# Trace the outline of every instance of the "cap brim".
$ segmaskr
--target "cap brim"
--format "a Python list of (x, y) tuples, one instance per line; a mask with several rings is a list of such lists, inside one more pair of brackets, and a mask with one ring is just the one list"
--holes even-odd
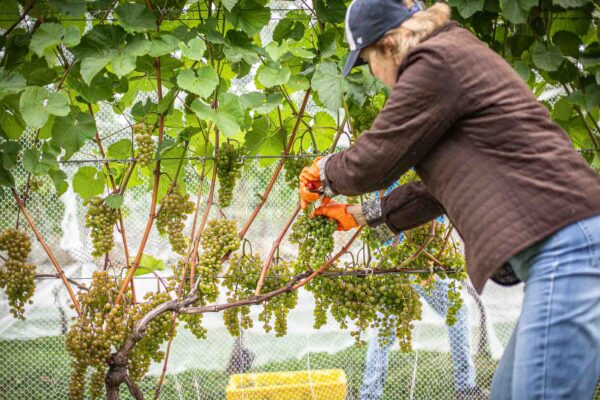
[(345, 77), (349, 74), (351, 70), (355, 67), (366, 64), (359, 56), (361, 49), (356, 49), (358, 50), (351, 51), (348, 56), (342, 76)]

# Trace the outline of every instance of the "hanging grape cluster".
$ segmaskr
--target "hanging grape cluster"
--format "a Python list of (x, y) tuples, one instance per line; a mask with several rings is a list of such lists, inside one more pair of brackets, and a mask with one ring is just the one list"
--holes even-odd
[(218, 200), (219, 207), (224, 208), (229, 206), (231, 202), (233, 191), (235, 187), (236, 181), (241, 175), (241, 169), (243, 165), (242, 157), (243, 155), (243, 149), (230, 142), (224, 142), (221, 146), (218, 151), (216, 162), (217, 174), (219, 179)]
[(29, 236), (24, 232), (14, 229), (6, 229), (0, 235), (0, 250), (7, 253), (6, 261), (0, 270), (0, 288), (4, 289), (7, 297), (11, 314), (16, 318), (24, 320), (24, 308), (27, 303), (31, 304), (31, 299), (35, 290), (36, 265), (25, 262), (31, 250), (31, 242)]
[[(167, 293), (147, 293), (145, 297), (146, 303), (132, 305), (130, 292), (126, 293), (122, 304), (116, 305), (115, 303), (122, 280), (111, 277), (106, 271), (97, 271), (93, 273), (91, 285), (88, 291), (83, 290), (79, 292), (78, 299), (82, 309), (82, 315), (75, 319), (67, 334), (66, 347), (71, 359), (72, 371), (69, 388), (69, 400), (84, 400), (87, 386), (89, 398), (102, 399), (105, 378), (108, 371), (108, 362), (114, 349), (119, 349), (131, 333), (135, 323), (154, 307), (171, 299)], [(151, 361), (160, 362), (165, 356), (159, 349), (163, 342), (169, 338), (171, 323), (170, 313), (163, 313), (148, 324), (145, 335), (131, 351), (128, 366), (128, 376), (136, 383), (147, 373)]]
[(181, 255), (185, 254), (187, 245), (185, 236), (183, 233), (186, 217), (194, 211), (194, 204), (190, 199), (189, 193), (183, 193), (176, 184), (169, 194), (165, 195), (161, 202), (161, 208), (156, 221), (158, 231), (162, 234), (167, 233), (172, 249), (177, 253)]
[(291, 156), (286, 158), (284, 164), (285, 173), (284, 174), (284, 178), (290, 189), (294, 191), (298, 189), (299, 183), (299, 176), (303, 168), (312, 164), (312, 159), (307, 157), (293, 157), (293, 153)]
[[(240, 239), (237, 230), (235, 221), (224, 219), (216, 219), (208, 222), (207, 227), (202, 236), (201, 242), (202, 248), (202, 254), (199, 256), (196, 268), (196, 276), (198, 280), (198, 301), (195, 302), (194, 306), (203, 306), (211, 302), (216, 301), (219, 294), (219, 276), (222, 270), (221, 258), (227, 254), (236, 250), (239, 246)], [(199, 338), (205, 338), (206, 330), (201, 324), (202, 318), (202, 314), (196, 315), (181, 315), (180, 318), (185, 321), (189, 330)], [(181, 279), (181, 274), (185, 269), (180, 265), (174, 269), (175, 274), (174, 278), (178, 283)]]
[(155, 148), (155, 144), (150, 131), (142, 124), (138, 124), (133, 127), (137, 148), (137, 161), (141, 166), (145, 167), (151, 164), (154, 160)]
[(113, 230), (114, 225), (118, 219), (118, 210), (107, 205), (103, 198), (97, 196), (92, 198), (84, 203), (88, 208), (85, 219), (86, 223), (86, 227), (91, 228), (91, 233), (93, 249), (92, 255), (97, 257), (109, 253), (112, 249), (114, 245)]
[[(379, 326), (380, 341), (384, 342), (394, 335), (398, 337), (402, 350), (410, 350), (412, 322), (421, 318), (421, 303), (418, 295), (411, 286), (408, 275), (394, 274), (384, 275), (350, 276), (329, 277), (325, 276), (316, 278), (307, 285), (307, 290), (314, 294), (316, 303), (314, 312), (315, 318), (314, 328), (318, 329), (326, 323), (328, 310), (340, 325), (341, 329), (347, 329), (353, 323), (355, 328), (351, 333), (357, 341), (361, 342), (361, 335), (369, 326)], [(364, 266), (345, 268), (334, 266), (327, 271), (332, 273), (346, 271), (364, 271)]]
[(370, 129), (373, 123), (380, 112), (380, 109), (371, 101), (367, 101), (359, 110), (351, 115), (351, 120), (354, 133), (354, 140), (363, 132)]
[(29, 181), (29, 190), (32, 192), (38, 192), (43, 186), (43, 182), (42, 178), (35, 177), (31, 177)]
[(313, 269), (319, 268), (324, 262), (327, 255), (330, 254), (334, 247), (333, 233), (337, 230), (337, 222), (322, 216), (317, 216), (310, 218), (306, 215), (302, 215), (297, 218), (292, 227), (292, 231), (289, 238), (291, 243), (298, 245), (298, 259), (296, 263), (302, 270)]
[[(254, 295), (257, 282), (262, 269), (262, 262), (260, 256), (234, 254), (230, 261), (230, 265), (224, 277), (223, 284), (227, 289), (227, 302), (233, 302), (249, 298)], [(273, 329), (278, 337), (284, 336), (287, 332), (287, 317), (291, 309), (295, 308), (298, 298), (297, 291), (290, 291), (274, 297), (262, 303), (262, 310), (257, 318), (263, 323), (263, 328), (267, 333)], [(250, 329), (253, 325), (253, 321), (250, 315), (250, 306), (228, 308), (223, 313), (224, 322), (229, 332), (234, 336), (240, 336), (240, 329)], [(262, 288), (263, 294), (283, 287), (292, 279), (293, 271), (290, 265), (283, 260), (271, 266)]]

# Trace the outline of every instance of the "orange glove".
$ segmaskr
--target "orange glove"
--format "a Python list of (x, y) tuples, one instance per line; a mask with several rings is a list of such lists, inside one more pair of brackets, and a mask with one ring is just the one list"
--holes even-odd
[(338, 224), (338, 230), (346, 231), (354, 228), (359, 227), (354, 217), (347, 211), (348, 204), (338, 203), (331, 201), (328, 204), (320, 206), (311, 212), (310, 216), (311, 218), (318, 215), (323, 216), (336, 220)]
[[(320, 171), (318, 163), (323, 157), (317, 157), (313, 162), (311, 166), (305, 167), (299, 175), (299, 190), (301, 202), (301, 207), (304, 211), (310, 202), (311, 203), (317, 201), (321, 195), (315, 191), (321, 188)], [(323, 197), (322, 204), (326, 204), (329, 202), (329, 198)]]

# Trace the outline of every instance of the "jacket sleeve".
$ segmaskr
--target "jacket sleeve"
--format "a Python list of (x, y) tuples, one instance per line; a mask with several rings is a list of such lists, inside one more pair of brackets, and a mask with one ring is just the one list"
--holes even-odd
[(376, 233), (380, 240), (384, 241), (388, 239), (399, 232), (412, 229), (428, 222), (444, 214), (444, 210), (427, 189), (423, 182), (412, 182), (396, 188), (390, 193), (384, 197), (364, 202), (362, 206), (362, 209), (369, 226), (373, 228), (377, 228)]
[(465, 97), (460, 93), (458, 80), (442, 54), (435, 50), (428, 48), (412, 54), (401, 67), (400, 75), (385, 106), (368, 131), (362, 133), (355, 143), (347, 149), (331, 156), (324, 160), (322, 182), (328, 194), (356, 195), (386, 188), (411, 167), (417, 165), (443, 135), (460, 116), (461, 104)]

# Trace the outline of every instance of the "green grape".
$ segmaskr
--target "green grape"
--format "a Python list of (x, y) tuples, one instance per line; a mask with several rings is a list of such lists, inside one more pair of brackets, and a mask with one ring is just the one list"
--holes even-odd
[(285, 172), (284, 176), (285, 180), (289, 187), (292, 191), (298, 190), (299, 183), (298, 179), (301, 172), (303, 168), (312, 164), (312, 159), (305, 157), (289, 157), (285, 159), (284, 166)]
[(143, 124), (139, 124), (134, 126), (134, 130), (135, 138), (137, 146), (137, 161), (142, 167), (146, 167), (154, 162), (155, 144), (150, 131), (145, 128)]
[[(252, 297), (254, 293), (263, 265), (260, 256), (251, 256), (234, 254), (230, 261), (230, 265), (223, 279), (223, 284), (227, 289), (227, 302), (233, 302)], [(296, 307), (298, 296), (297, 291), (291, 291), (272, 298), (261, 304), (262, 310), (257, 318), (263, 323), (263, 327), (267, 333), (273, 329), (278, 337), (284, 336), (287, 332), (287, 317), (291, 309)], [(231, 335), (239, 336), (241, 329), (249, 329), (254, 325), (250, 315), (250, 306), (243, 306), (224, 310), (224, 322)], [(271, 266), (269, 274), (262, 287), (262, 293), (269, 292), (282, 287), (292, 278), (293, 270), (287, 262), (283, 261)]]
[(229, 142), (225, 142), (221, 146), (218, 151), (216, 162), (217, 174), (219, 179), (218, 200), (219, 207), (224, 208), (230, 205), (236, 181), (241, 175), (241, 168), (243, 165), (242, 159), (243, 153), (243, 149)]
[(156, 220), (158, 231), (162, 234), (167, 233), (172, 249), (177, 253), (181, 255), (185, 255), (187, 244), (185, 236), (183, 233), (186, 217), (194, 211), (194, 203), (191, 201), (188, 193), (182, 193), (178, 186), (174, 186), (171, 192), (162, 198), (161, 205), (161, 209)]
[(355, 113), (357, 114), (351, 116), (352, 127), (354, 131), (355, 139), (364, 131), (370, 129), (373, 123), (380, 112), (379, 108), (370, 101), (368, 101)]
[[(216, 219), (208, 222), (201, 239), (202, 251), (197, 262), (196, 273), (198, 289), (197, 295), (198, 299), (192, 306), (204, 306), (217, 300), (219, 293), (219, 279), (222, 269), (222, 265), (221, 261), (222, 257), (236, 250), (239, 246), (240, 239), (236, 227), (235, 221), (224, 219)], [(206, 338), (206, 330), (202, 325), (202, 314), (196, 315), (180, 315), (179, 318), (185, 322), (188, 328), (193, 334), (199, 338)], [(184, 269), (182, 264), (178, 264), (174, 269), (174, 275), (173, 279), (180, 283), (182, 278), (181, 275)]]
[(5, 251), (8, 256), (4, 264), (0, 269), (0, 288), (4, 289), (7, 297), (11, 314), (18, 319), (24, 320), (24, 308), (27, 303), (31, 304), (35, 289), (36, 266), (25, 262), (31, 250), (31, 241), (28, 235), (21, 231), (14, 229), (6, 229), (0, 235), (0, 251)]
[(118, 219), (118, 210), (107, 205), (103, 198), (97, 196), (83, 203), (89, 206), (85, 217), (86, 227), (91, 228), (91, 233), (93, 249), (92, 255), (97, 257), (109, 253), (112, 249), (114, 245), (114, 240), (113, 235), (114, 225)]
[[(172, 299), (168, 293), (146, 293), (144, 303), (132, 304), (131, 293), (127, 292), (122, 303), (118, 305), (114, 304), (123, 280), (110, 277), (106, 271), (97, 271), (93, 273), (91, 286), (88, 291), (79, 291), (78, 298), (83, 313), (74, 321), (66, 335), (66, 347), (71, 359), (72, 371), (69, 388), (69, 400), (80, 400), (85, 397), (87, 382), (88, 396), (93, 399), (103, 398), (104, 384), (110, 358), (113, 351), (120, 348), (132, 332), (134, 325), (152, 309)], [(159, 362), (164, 358), (164, 354), (159, 350), (161, 345), (169, 339), (171, 330), (171, 314), (163, 313), (148, 324), (144, 336), (131, 351), (128, 366), (128, 376), (133, 381), (138, 383), (147, 372), (152, 361)], [(88, 370), (92, 371), (88, 382)]]
[(334, 249), (334, 243), (333, 234), (337, 229), (337, 222), (322, 216), (317, 216), (311, 219), (306, 215), (302, 215), (297, 218), (292, 227), (292, 231), (290, 235), (290, 242), (298, 245), (298, 261), (296, 265), (303, 270), (310, 269), (317, 269), (324, 263), (326, 256)]

